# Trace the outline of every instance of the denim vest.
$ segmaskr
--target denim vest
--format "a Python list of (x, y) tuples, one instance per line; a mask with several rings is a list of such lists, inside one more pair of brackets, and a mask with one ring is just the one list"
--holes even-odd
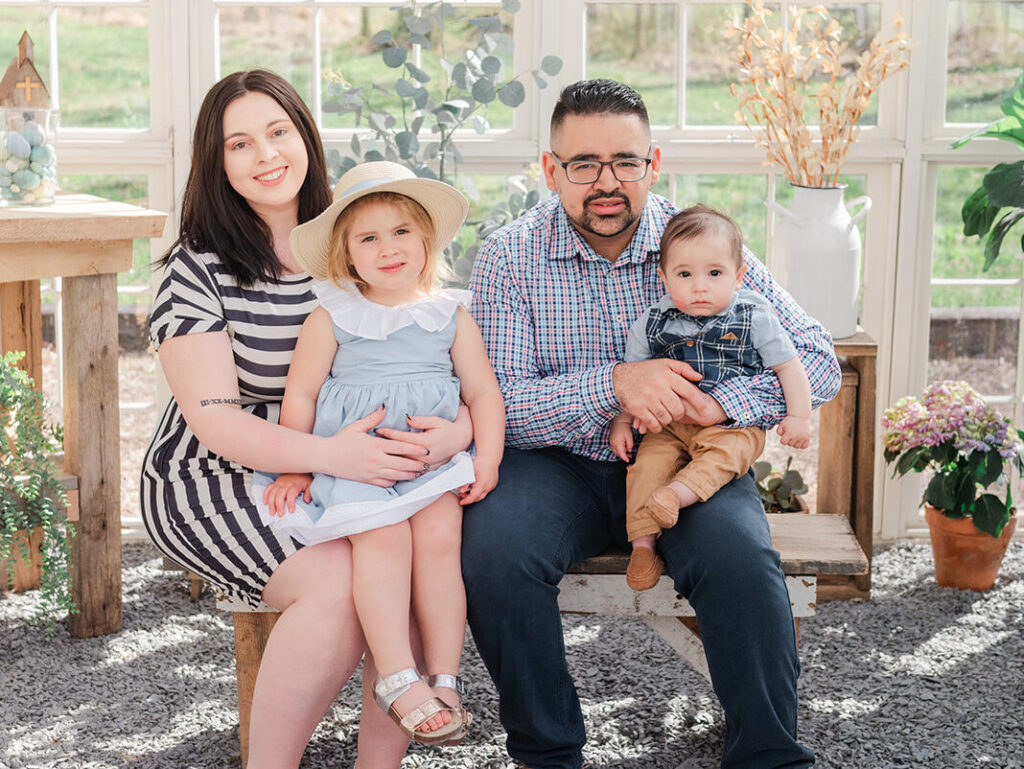
[[(764, 365), (751, 340), (752, 318), (756, 307), (743, 302), (735, 302), (725, 313), (709, 317), (692, 316), (673, 308), (662, 310), (656, 306), (651, 308), (647, 319), (646, 332), (653, 358), (667, 358), (687, 362), (704, 377), (697, 385), (707, 393), (724, 380), (741, 375), (755, 375), (764, 371)], [(682, 317), (700, 326), (699, 331), (693, 335), (682, 336), (665, 331), (666, 322)]]

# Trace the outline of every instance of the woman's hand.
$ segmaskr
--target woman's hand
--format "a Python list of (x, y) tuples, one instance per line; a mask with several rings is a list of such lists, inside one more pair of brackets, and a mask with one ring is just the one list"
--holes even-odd
[(386, 430), (380, 431), (395, 434), (396, 438), (377, 437), (369, 434), (384, 418), (386, 409), (382, 406), (373, 413), (348, 425), (326, 440), (328, 445), (325, 472), (333, 476), (390, 488), (397, 481), (412, 480), (430, 468), (430, 460), (434, 459), (433, 452), (428, 453), (424, 447), (406, 439), (415, 434), (402, 431)]
[(377, 429), (377, 434), (398, 443), (415, 445), (415, 449), (409, 452), (390, 449), (389, 453), (402, 455), (434, 467), (447, 463), (454, 455), (467, 449), (472, 441), (472, 424), (468, 408), (461, 404), (456, 419), (451, 422), (440, 417), (426, 416), (406, 416), (410, 428), (422, 432), (413, 432), (388, 428)]

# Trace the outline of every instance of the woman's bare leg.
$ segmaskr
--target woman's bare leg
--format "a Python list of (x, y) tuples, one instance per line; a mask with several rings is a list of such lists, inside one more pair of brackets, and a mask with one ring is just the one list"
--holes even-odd
[[(264, 591), (264, 601), (281, 611), (264, 651), (254, 691), (250, 720), (248, 769), (291, 769), (298, 766), (312, 732), (358, 663), (364, 651), (364, 643), (351, 594), (351, 549), (347, 541), (339, 540), (304, 548), (291, 556), (275, 571)], [(385, 734), (378, 750), (397, 750), (398, 739), (389, 743)], [(397, 769), (398, 762), (389, 765)]]

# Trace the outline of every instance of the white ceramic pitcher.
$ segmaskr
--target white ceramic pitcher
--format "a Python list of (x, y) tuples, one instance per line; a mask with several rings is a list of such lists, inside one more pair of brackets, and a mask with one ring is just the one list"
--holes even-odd
[[(772, 200), (764, 200), (767, 207), (778, 215), (775, 229), (773, 271), (777, 280), (811, 316), (819, 320), (835, 338), (852, 335), (857, 329), (862, 245), (856, 224), (870, 210), (871, 200), (866, 196), (859, 197), (844, 205), (843, 199), (846, 185), (834, 187), (810, 187), (793, 185), (794, 197), (791, 211)], [(862, 207), (851, 216), (850, 212), (858, 205)]]

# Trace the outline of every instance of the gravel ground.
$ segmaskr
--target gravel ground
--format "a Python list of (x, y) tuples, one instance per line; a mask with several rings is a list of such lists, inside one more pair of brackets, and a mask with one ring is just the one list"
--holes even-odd
[[(927, 544), (888, 545), (875, 551), (873, 600), (867, 603), (827, 603), (801, 625), (800, 737), (818, 752), (818, 767), (965, 769), (969, 767), (1024, 769), (1020, 708), (1024, 698), (1024, 543), (1012, 543), (996, 587), (984, 595), (937, 587)], [(74, 768), (210, 769), (239, 766), (230, 617), (216, 612), (210, 596), (192, 604), (182, 574), (162, 571), (160, 559), (147, 543), (131, 543), (124, 548), (124, 631), (111, 636), (85, 640), (70, 638), (61, 626), (51, 641), (30, 624), (34, 593), (0, 596), (0, 767), (8, 769)], [(583, 700), (589, 739), (584, 755), (589, 769), (710, 769), (718, 765), (724, 727), (722, 713), (709, 687), (641, 622), (577, 616), (564, 621), (570, 663)], [(470, 641), (465, 652), (465, 672), (471, 682), (470, 705), (478, 720), (468, 745), (458, 749), (413, 748), (402, 769), (454, 767), (512, 769), (504, 750), (495, 694)], [(353, 765), (358, 712), (357, 681), (350, 682), (316, 732), (303, 766), (312, 769)]]

